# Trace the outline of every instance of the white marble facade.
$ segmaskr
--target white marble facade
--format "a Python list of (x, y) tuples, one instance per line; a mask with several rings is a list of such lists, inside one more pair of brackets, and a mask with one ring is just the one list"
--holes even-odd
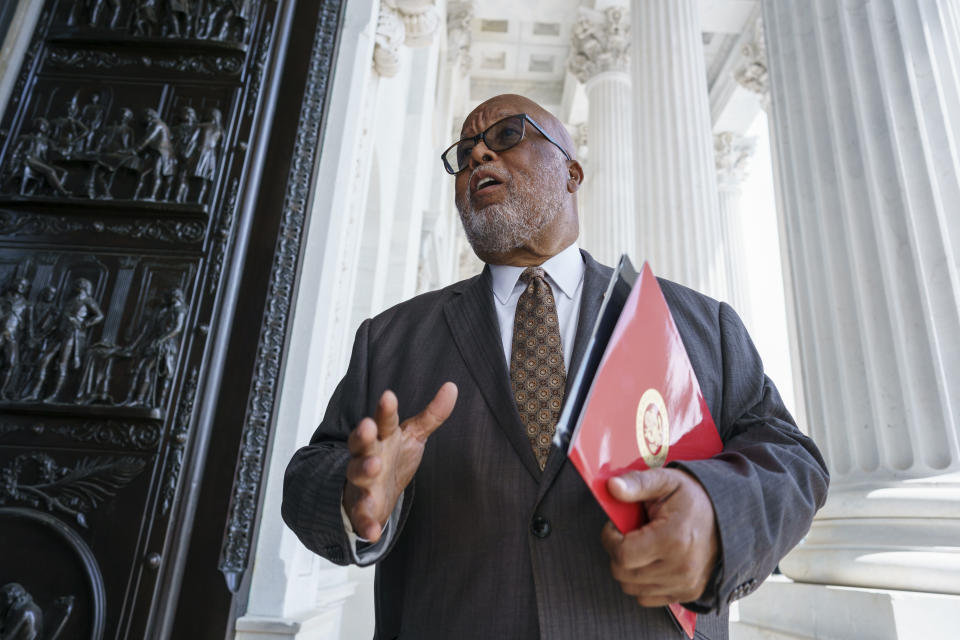
[[(568, 48), (558, 53), (567, 72), (561, 93), (551, 95), (545, 82), (548, 45), (529, 53), (496, 42), (536, 41), (536, 32), (497, 23), (496, 10), (506, 3), (349, 1), (331, 107), (331, 118), (320, 168), (321, 189), (314, 211), (270, 473), (248, 614), (238, 622), (238, 638), (360, 638), (372, 634), (372, 571), (336, 568), (304, 551), (279, 521), (279, 488), (283, 467), (295, 447), (308, 439), (346, 362), (352, 333), (361, 319), (420, 291), (444, 285), (479, 268), (462, 239), (452, 201), (451, 185), (436, 156), (456, 136), (463, 117), (487, 90), (526, 91), (556, 111), (573, 132), (589, 179), (581, 193), (583, 244), (610, 262), (620, 251), (656, 262), (666, 274), (732, 301), (751, 327), (782, 317), (767, 291), (751, 291), (740, 187), (751, 169), (756, 141), (745, 136), (762, 109), (769, 120), (777, 220), (784, 289), (798, 418), (822, 444), (835, 478), (830, 500), (804, 544), (783, 562), (784, 573), (741, 602), (734, 638), (941, 638), (946, 624), (960, 625), (960, 514), (957, 510), (958, 404), (955, 369), (960, 361), (958, 233), (958, 188), (957, 9), (948, 2), (788, 2), (604, 1), (564, 3)], [(710, 49), (702, 22), (727, 25)], [(521, 60), (544, 73), (511, 79)], [(656, 33), (646, 27), (653, 21), (669, 27)], [(533, 8), (518, 13), (537, 25)], [(633, 154), (624, 154), (623, 139), (632, 140)], [(433, 26), (409, 35), (410, 24)]]

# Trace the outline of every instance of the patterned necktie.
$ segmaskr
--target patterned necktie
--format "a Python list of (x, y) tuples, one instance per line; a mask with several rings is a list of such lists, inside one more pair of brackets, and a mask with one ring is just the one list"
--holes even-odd
[(519, 278), (526, 286), (518, 301), (515, 317), (510, 372), (511, 386), (521, 419), (540, 467), (544, 469), (563, 400), (566, 375), (555, 302), (550, 285), (546, 282), (544, 269), (538, 267), (528, 267)]

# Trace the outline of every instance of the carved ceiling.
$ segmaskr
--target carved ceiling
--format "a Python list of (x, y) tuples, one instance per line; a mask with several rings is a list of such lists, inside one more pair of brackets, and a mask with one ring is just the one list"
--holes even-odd
[[(466, 112), (492, 95), (510, 92), (526, 94), (571, 123), (582, 122), (586, 116), (586, 102), (582, 86), (567, 69), (572, 29), (582, 6), (599, 9), (618, 4), (629, 6), (629, 0), (533, 0), (522, 2), (515, 0), (483, 0), (474, 2), (474, 17), (471, 24), (471, 43), (470, 92), (465, 106)], [(715, 81), (729, 55), (733, 52), (739, 35), (759, 10), (757, 0), (699, 0), (708, 86)]]

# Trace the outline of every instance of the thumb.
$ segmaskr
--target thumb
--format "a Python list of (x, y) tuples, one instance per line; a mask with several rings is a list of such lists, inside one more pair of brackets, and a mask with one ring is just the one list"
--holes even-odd
[(454, 407), (458, 394), (458, 388), (454, 383), (448, 381), (442, 385), (435, 396), (422, 412), (410, 420), (407, 427), (416, 437), (422, 440), (430, 435), (448, 418)]
[(616, 477), (610, 478), (607, 483), (608, 490), (614, 498), (623, 502), (639, 502), (653, 500), (667, 496), (676, 489), (677, 483), (667, 469), (651, 469), (643, 471), (631, 471)]

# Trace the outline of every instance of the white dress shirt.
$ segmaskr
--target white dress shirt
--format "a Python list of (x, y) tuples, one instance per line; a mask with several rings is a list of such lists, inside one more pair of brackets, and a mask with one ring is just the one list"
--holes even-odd
[[(546, 278), (553, 292), (556, 304), (565, 369), (568, 376), (577, 328), (581, 302), (585, 265), (576, 242), (540, 265), (546, 273)], [(526, 287), (519, 279), (525, 267), (502, 265), (489, 265), (493, 282), (493, 301), (498, 321), (502, 346), (508, 368), (511, 359), (514, 319), (519, 298)], [(391, 515), (379, 541), (362, 549), (358, 548), (358, 543), (367, 542), (356, 535), (344, 509), (341, 505), (341, 513), (355, 561), (377, 561), (387, 547), (396, 528), (402, 506), (402, 495)]]
[[(540, 265), (546, 272), (546, 278), (553, 292), (556, 303), (565, 368), (568, 373), (577, 329), (585, 267), (578, 245), (574, 243)], [(493, 282), (494, 306), (496, 311), (505, 359), (510, 366), (515, 313), (519, 298), (526, 286), (519, 279), (525, 267), (502, 265), (489, 265)]]

